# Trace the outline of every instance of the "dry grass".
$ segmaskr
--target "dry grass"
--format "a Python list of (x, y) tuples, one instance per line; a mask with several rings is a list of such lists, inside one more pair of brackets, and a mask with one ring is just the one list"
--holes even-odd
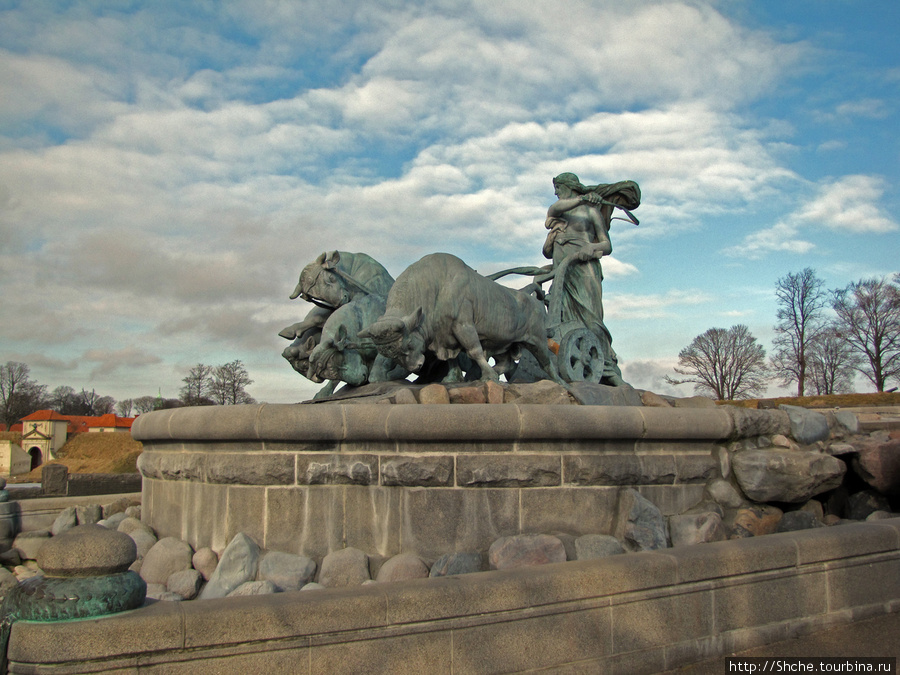
[(887, 393), (852, 394), (844, 394), (824, 396), (787, 397), (768, 399), (756, 399), (737, 401), (721, 401), (717, 403), (752, 408), (764, 407), (771, 408), (783, 404), (800, 406), (810, 408), (847, 408), (869, 406), (900, 406), (900, 392)]
[[(48, 462), (45, 464), (63, 464), (68, 467), (70, 473), (76, 474), (99, 473), (136, 473), (136, 460), (142, 451), (142, 444), (131, 437), (130, 433), (88, 433), (76, 434), (70, 437), (58, 453), (59, 459)], [(41, 482), (41, 466), (31, 472), (16, 477), (9, 482)]]

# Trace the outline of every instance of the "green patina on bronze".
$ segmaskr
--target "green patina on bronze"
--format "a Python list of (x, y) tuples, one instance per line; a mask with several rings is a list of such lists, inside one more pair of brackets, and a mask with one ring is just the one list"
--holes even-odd
[(94, 577), (50, 577), (38, 576), (24, 581), (9, 592), (0, 607), (0, 673), (7, 673), (6, 655), (12, 624), (17, 621), (54, 622), (103, 616), (137, 608), (143, 604), (147, 588), (145, 581), (134, 571)]

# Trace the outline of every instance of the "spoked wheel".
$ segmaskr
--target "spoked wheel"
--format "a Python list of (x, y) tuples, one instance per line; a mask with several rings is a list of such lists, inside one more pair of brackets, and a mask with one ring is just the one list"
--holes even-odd
[(560, 375), (565, 381), (572, 382), (584, 381), (599, 384), (604, 374), (605, 357), (603, 345), (598, 337), (587, 328), (578, 328), (568, 333), (563, 337), (558, 354), (558, 368)]

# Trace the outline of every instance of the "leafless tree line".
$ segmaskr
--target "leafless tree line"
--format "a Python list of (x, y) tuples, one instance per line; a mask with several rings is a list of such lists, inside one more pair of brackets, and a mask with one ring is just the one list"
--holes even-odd
[(755, 397), (764, 394), (769, 380), (774, 378), (782, 386), (796, 385), (798, 397), (811, 393), (819, 395), (851, 392), (857, 372), (861, 373), (882, 393), (890, 384), (900, 381), (900, 273), (891, 278), (865, 278), (840, 289), (828, 291), (813, 269), (807, 268), (798, 273), (790, 273), (776, 281), (777, 308), (773, 354), (767, 362), (764, 350), (743, 324), (728, 329), (714, 328), (697, 337), (679, 353), (679, 363), (675, 370), (683, 379), (665, 378), (672, 384), (693, 383), (697, 392), (725, 400)]
[(97, 416), (114, 412), (120, 416), (126, 417), (159, 409), (192, 405), (223, 405), (255, 402), (245, 389), (253, 382), (242, 362), (236, 360), (220, 366), (196, 365), (184, 379), (180, 399), (163, 399), (161, 395), (130, 398), (117, 401), (111, 397), (99, 395), (96, 391), (83, 389), (79, 392), (69, 386), (59, 386), (49, 393), (47, 387), (31, 379), (29, 365), (11, 361), (0, 365), (0, 420), (8, 428), (26, 416), (38, 410), (49, 409), (66, 415)]

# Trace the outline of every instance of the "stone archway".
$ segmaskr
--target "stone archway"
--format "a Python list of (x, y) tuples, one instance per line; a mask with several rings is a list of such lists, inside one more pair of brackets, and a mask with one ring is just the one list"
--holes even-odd
[(30, 470), (34, 470), (43, 464), (43, 458), (42, 451), (37, 447), (32, 447), (27, 451), (31, 458), (31, 465)]

